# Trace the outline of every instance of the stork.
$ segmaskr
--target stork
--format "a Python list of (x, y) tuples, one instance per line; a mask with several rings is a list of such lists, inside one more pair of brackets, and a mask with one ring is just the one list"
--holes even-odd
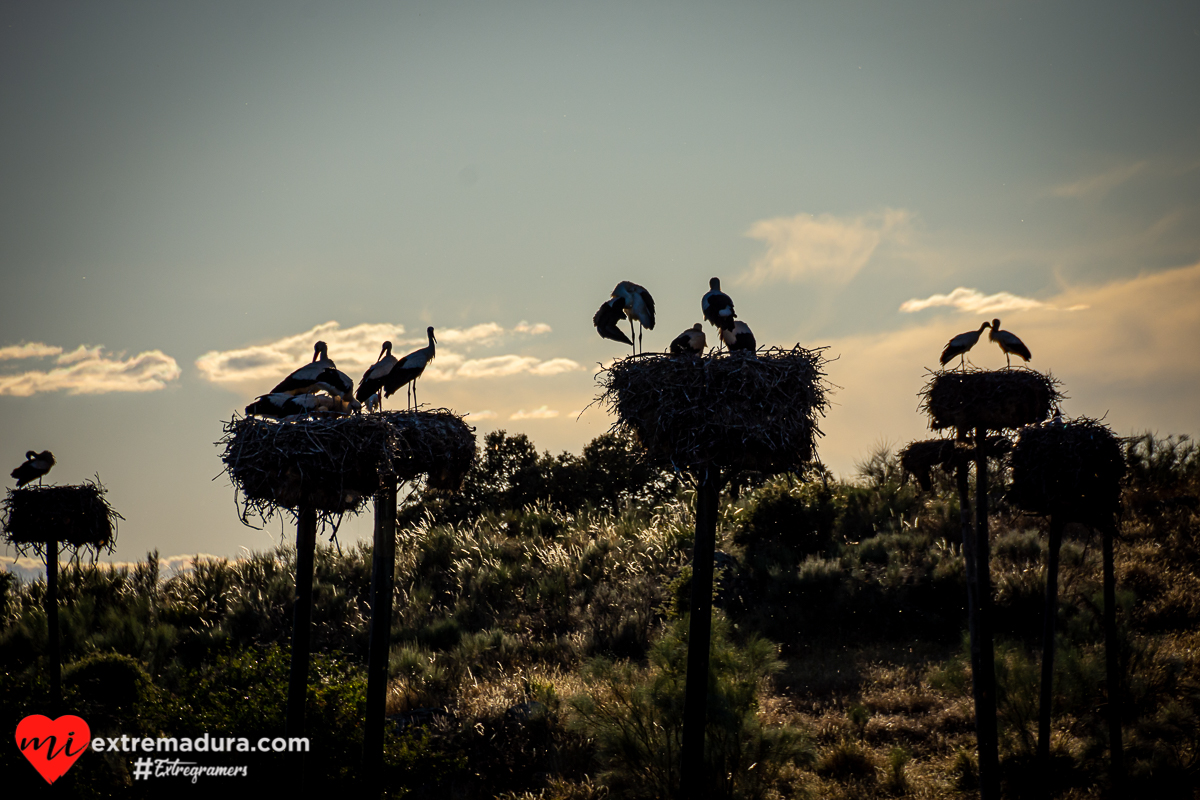
[(732, 299), (721, 291), (719, 278), (713, 277), (710, 281), (710, 290), (702, 297), (701, 306), (704, 318), (720, 330), (733, 330), (735, 314)]
[(294, 371), (280, 382), (270, 393), (284, 393), (292, 395), (309, 394), (323, 389), (331, 394), (339, 396), (349, 402), (354, 385), (349, 376), (337, 369), (333, 361), (328, 358), (326, 342), (319, 341), (314, 344), (314, 353), (312, 361)]
[(389, 372), (384, 387), (386, 396), (390, 396), (400, 388), (411, 384), (411, 407), (416, 408), (416, 395), (415, 382), (421, 375), (429, 362), (434, 359), (436, 342), (433, 326), (428, 326), (427, 331), (429, 344), (403, 357)]
[(630, 281), (621, 281), (614, 289), (611, 296), (615, 298), (621, 298), (624, 302), (624, 313), (630, 319), (631, 329), (631, 339), (633, 334), (633, 320), (637, 321), (639, 326), (638, 333), (638, 349), (641, 350), (642, 338), (642, 327), (653, 330), (655, 323), (655, 310), (653, 298), (645, 288)]
[[(399, 363), (398, 359), (392, 355), (392, 345), (391, 341), (384, 341), (379, 357), (375, 363), (365, 371), (354, 396), (358, 402), (366, 404), (369, 410), (376, 406), (381, 409), (381, 399), (380, 394), (384, 388), (391, 370)], [(375, 396), (375, 403), (370, 402), (371, 396)]]
[(751, 355), (755, 354), (757, 346), (755, 338), (749, 327), (743, 322), (739, 320), (734, 323), (731, 329), (719, 329), (719, 336), (730, 352), (739, 351), (747, 352)]
[(319, 411), (344, 413), (345, 401), (340, 397), (312, 393), (295, 395), (284, 392), (274, 392), (259, 397), (244, 409), (247, 416), (257, 415), (280, 419), (311, 414)]
[(624, 318), (625, 301), (621, 298), (615, 297), (602, 304), (593, 317), (593, 323), (601, 337), (633, 346), (633, 341), (624, 334), (617, 324)]
[(41, 478), (48, 473), (55, 464), (55, 459), (51, 452), (47, 450), (40, 453), (31, 450), (25, 453), (26, 460), (11, 472), (11, 476), (17, 480), (16, 487), (20, 488), (36, 479), (41, 483)]
[(992, 329), (988, 339), (997, 343), (1006, 356), (1007, 365), (1011, 369), (1011, 361), (1010, 354), (1016, 354), (1025, 361), (1031, 360), (1031, 353), (1026, 345), (1014, 334), (1000, 329), (1000, 320), (995, 318), (992, 322)]
[(991, 324), (985, 321), (977, 331), (970, 331), (954, 336), (946, 345), (940, 357), (940, 363), (943, 367), (956, 356), (960, 356), (962, 360), (961, 366), (965, 368), (965, 355), (978, 341), (984, 329), (991, 328)]
[(701, 323), (697, 323), (682, 333), (672, 341), (669, 347), (670, 354), (676, 356), (687, 355), (698, 356), (703, 355), (707, 342)]

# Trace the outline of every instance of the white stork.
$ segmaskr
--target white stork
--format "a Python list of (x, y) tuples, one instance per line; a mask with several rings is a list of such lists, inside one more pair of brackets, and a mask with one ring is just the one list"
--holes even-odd
[[(356, 400), (367, 405), (368, 409), (375, 407), (381, 408), (381, 399), (380, 394), (385, 387), (387, 378), (391, 371), (399, 362), (397, 358), (392, 355), (392, 345), (391, 341), (385, 341), (382, 346), (380, 355), (376, 362), (365, 371), (355, 393)], [(370, 402), (371, 396), (375, 396), (375, 403)]]
[(719, 329), (719, 336), (730, 352), (741, 351), (754, 355), (757, 347), (755, 338), (749, 327), (743, 322), (739, 320), (734, 323), (731, 329)]
[(271, 390), (271, 394), (282, 393), (293, 395), (308, 394), (323, 390), (349, 401), (354, 387), (353, 381), (344, 373), (336, 369), (334, 362), (328, 358), (326, 342), (319, 341), (314, 344), (314, 353), (312, 361), (293, 372)]
[(262, 395), (244, 409), (247, 416), (257, 415), (280, 419), (311, 414), (315, 412), (332, 412), (343, 413), (346, 407), (344, 398), (312, 393), (296, 395), (280, 392)]
[(710, 290), (702, 298), (701, 307), (704, 318), (716, 327), (723, 330), (733, 330), (735, 314), (732, 299), (721, 291), (719, 278), (713, 277), (710, 281)]
[(32, 450), (25, 453), (26, 460), (11, 472), (11, 476), (17, 480), (17, 489), (36, 479), (41, 483), (41, 478), (48, 473), (55, 464), (55, 458), (49, 450), (38, 453)]
[(384, 384), (385, 393), (388, 397), (403, 386), (410, 385), (411, 393), (411, 407), (416, 408), (416, 395), (415, 382), (421, 375), (429, 362), (434, 359), (436, 342), (433, 326), (428, 326), (427, 331), (429, 344), (403, 357), (389, 372)]
[(701, 323), (695, 323), (693, 327), (683, 332), (670, 343), (669, 350), (670, 354), (676, 356), (685, 355), (702, 356), (707, 343)]
[(995, 318), (992, 322), (992, 329), (988, 339), (997, 343), (1006, 356), (1007, 365), (1011, 369), (1011, 361), (1010, 354), (1016, 354), (1025, 361), (1031, 360), (1031, 353), (1026, 345), (1014, 334), (1000, 329), (1000, 320)]
[(633, 320), (637, 321), (639, 326), (638, 335), (638, 349), (641, 350), (642, 336), (642, 327), (653, 330), (655, 323), (655, 308), (653, 298), (645, 288), (630, 281), (622, 281), (614, 288), (611, 297), (624, 299), (624, 313), (630, 320), (632, 338), (633, 332)]
[(940, 363), (943, 367), (956, 356), (962, 356), (961, 366), (965, 367), (965, 355), (978, 341), (984, 329), (991, 327), (991, 324), (985, 321), (977, 331), (970, 331), (954, 336), (946, 345), (940, 357)]
[(633, 346), (633, 341), (623, 333), (618, 324), (624, 317), (625, 301), (621, 298), (615, 297), (602, 304), (593, 317), (593, 323), (601, 337)]

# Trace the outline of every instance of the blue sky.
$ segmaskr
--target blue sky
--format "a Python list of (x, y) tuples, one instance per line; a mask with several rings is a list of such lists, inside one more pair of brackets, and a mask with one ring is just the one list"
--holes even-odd
[[(915, 397), (947, 339), (997, 315), (1032, 348), (1032, 365), (1065, 381), (1067, 415), (1104, 416), (1117, 432), (1197, 433), (1200, 424), (1200, 44), (1200, 10), (1192, 3), (381, 3), (22, 4), (0, 12), (0, 449), (16, 467), (27, 448), (55, 452), (57, 482), (100, 477), (123, 516), (115, 559), (134, 559), (149, 551), (230, 555), (275, 544), (282, 533), (241, 527), (215, 448), (222, 422), (308, 357), (317, 336), (342, 369), (357, 378), (389, 337), (400, 353), (423, 345), (427, 324), (439, 330), (437, 367), (423, 378), (421, 400), (468, 414), (479, 430), (525, 431), (541, 449), (577, 451), (612, 423), (591, 401), (595, 365), (624, 353), (591, 329), (591, 315), (619, 280), (635, 280), (655, 295), (659, 320), (645, 347), (659, 350), (696, 321), (709, 277), (716, 274), (763, 345), (829, 346), (835, 395), (818, 452), (844, 476), (881, 441), (897, 445), (927, 434)], [(980, 367), (1004, 365), (991, 344), (972, 354)], [(347, 523), (342, 540), (370, 534), (365, 520)]]

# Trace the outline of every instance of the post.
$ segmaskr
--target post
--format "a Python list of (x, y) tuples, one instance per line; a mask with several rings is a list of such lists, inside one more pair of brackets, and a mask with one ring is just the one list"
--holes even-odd
[(1000, 793), (994, 650), (992, 618), (992, 591), (990, 577), (990, 547), (988, 535), (987, 456), (987, 429), (979, 426), (976, 430), (976, 519), (977, 625), (977, 648), (973, 646), (973, 683), (975, 700), (981, 798), (985, 800), (999, 800)]
[(977, 603), (978, 591), (975, 532), (972, 526), (969, 496), (969, 477), (967, 464), (961, 463), (956, 467), (955, 474), (960, 504), (960, 520), (962, 540), (962, 553), (964, 560), (967, 590), (967, 605), (972, 663), (973, 672), (979, 668), (975, 660), (977, 649)]
[(316, 509), (303, 506), (299, 511), (297, 522), (297, 549), (291, 663), (285, 731), (287, 737), (303, 737), (305, 724), (305, 707), (310, 656), (310, 642), (313, 593), (314, 556), (316, 533)]
[(394, 581), (397, 490), (395, 478), (381, 479), (379, 491), (375, 499), (375, 520), (372, 556), (372, 582), (367, 681), (367, 703), (363, 745), (363, 764), (369, 787), (377, 786), (382, 774), (384, 734)]
[(54, 538), (47, 538), (46, 543), (46, 587), (45, 608), (48, 626), (48, 652), (51, 692), (51, 702), (56, 714), (62, 709), (61, 664), (61, 647), (58, 608), (58, 541)]
[(708, 779), (705, 769), (704, 750), (709, 674), (712, 605), (713, 568), (718, 497), (718, 469), (711, 466), (702, 471), (697, 494), (696, 525), (692, 564), (688, 650), (684, 705), (684, 726), (681, 747), (679, 797), (685, 800), (699, 800), (708, 796)]
[(1045, 779), (1049, 778), (1050, 758), (1050, 732), (1054, 661), (1057, 608), (1059, 557), (1064, 526), (1060, 515), (1052, 515), (1050, 521), (1045, 610), (1042, 656), (1037, 757)]
[(1121, 722), (1122, 700), (1123, 694), (1119, 658), (1119, 647), (1116, 623), (1114, 545), (1115, 525), (1110, 522), (1105, 524), (1102, 533), (1103, 565), (1104, 621), (1106, 646), (1107, 702), (1110, 743), (1111, 780), (1114, 796), (1121, 796), (1125, 779)]

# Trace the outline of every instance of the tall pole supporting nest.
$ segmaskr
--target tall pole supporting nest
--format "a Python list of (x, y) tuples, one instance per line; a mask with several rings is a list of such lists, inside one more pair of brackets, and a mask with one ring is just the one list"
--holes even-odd
[(719, 469), (711, 466), (701, 470), (698, 479), (695, 534), (692, 563), (688, 649), (685, 690), (683, 732), (681, 747), (681, 773), (680, 798), (700, 798), (706, 796), (708, 780), (704, 768), (704, 738), (709, 680), (713, 576), (716, 524), (719, 501)]
[(994, 650), (994, 637), (992, 621), (992, 590), (990, 576), (990, 547), (988, 525), (988, 496), (987, 492), (988, 468), (987, 429), (981, 426), (976, 428), (975, 556), (977, 592), (972, 610), (975, 621), (974, 629), (977, 635), (971, 641), (974, 692), (976, 708), (977, 736), (981, 794), (982, 800), (999, 800), (999, 767)]
[(713, 569), (717, 517), (722, 476), (745, 468), (773, 474), (803, 469), (813, 460), (815, 438), (821, 435), (816, 423), (827, 407), (823, 353), (798, 347), (686, 359), (650, 353), (619, 360), (596, 376), (604, 388), (598, 400), (618, 416), (612, 431), (631, 433), (649, 459), (694, 474), (697, 484), (696, 517), (680, 769), (679, 797), (694, 800), (708, 796), (710, 781), (704, 750), (710, 665)]
[(314, 564), (317, 515), (315, 507), (305, 506), (300, 509), (297, 516), (295, 595), (291, 647), (291, 662), (285, 728), (285, 736), (290, 737), (304, 736), (308, 672), (309, 673)]
[(1056, 625), (1058, 606), (1058, 582), (1059, 560), (1064, 524), (1060, 515), (1052, 515), (1050, 521), (1047, 562), (1047, 574), (1040, 685), (1037, 757), (1044, 775), (1049, 775), (1050, 753), (1051, 713), (1053, 694), (1053, 677), (1055, 654)]
[(58, 486), (33, 485), (9, 491), (3, 503), (3, 539), (23, 554), (31, 550), (43, 557), (46, 569), (46, 589), (44, 604), (47, 621), (47, 656), (52, 705), (56, 712), (62, 708), (61, 661), (61, 638), (58, 608), (59, 582), (59, 554), (65, 548), (78, 552), (80, 547), (111, 552), (115, 548), (116, 521), (123, 518), (104, 499), (106, 491), (98, 480), (78, 485)]
[(381, 476), (379, 491), (375, 499), (375, 519), (372, 564), (371, 615), (369, 638), (366, 724), (364, 729), (363, 760), (369, 786), (379, 786), (382, 775), (382, 761), (394, 585), (396, 520), (397, 516), (397, 485), (393, 476)]

